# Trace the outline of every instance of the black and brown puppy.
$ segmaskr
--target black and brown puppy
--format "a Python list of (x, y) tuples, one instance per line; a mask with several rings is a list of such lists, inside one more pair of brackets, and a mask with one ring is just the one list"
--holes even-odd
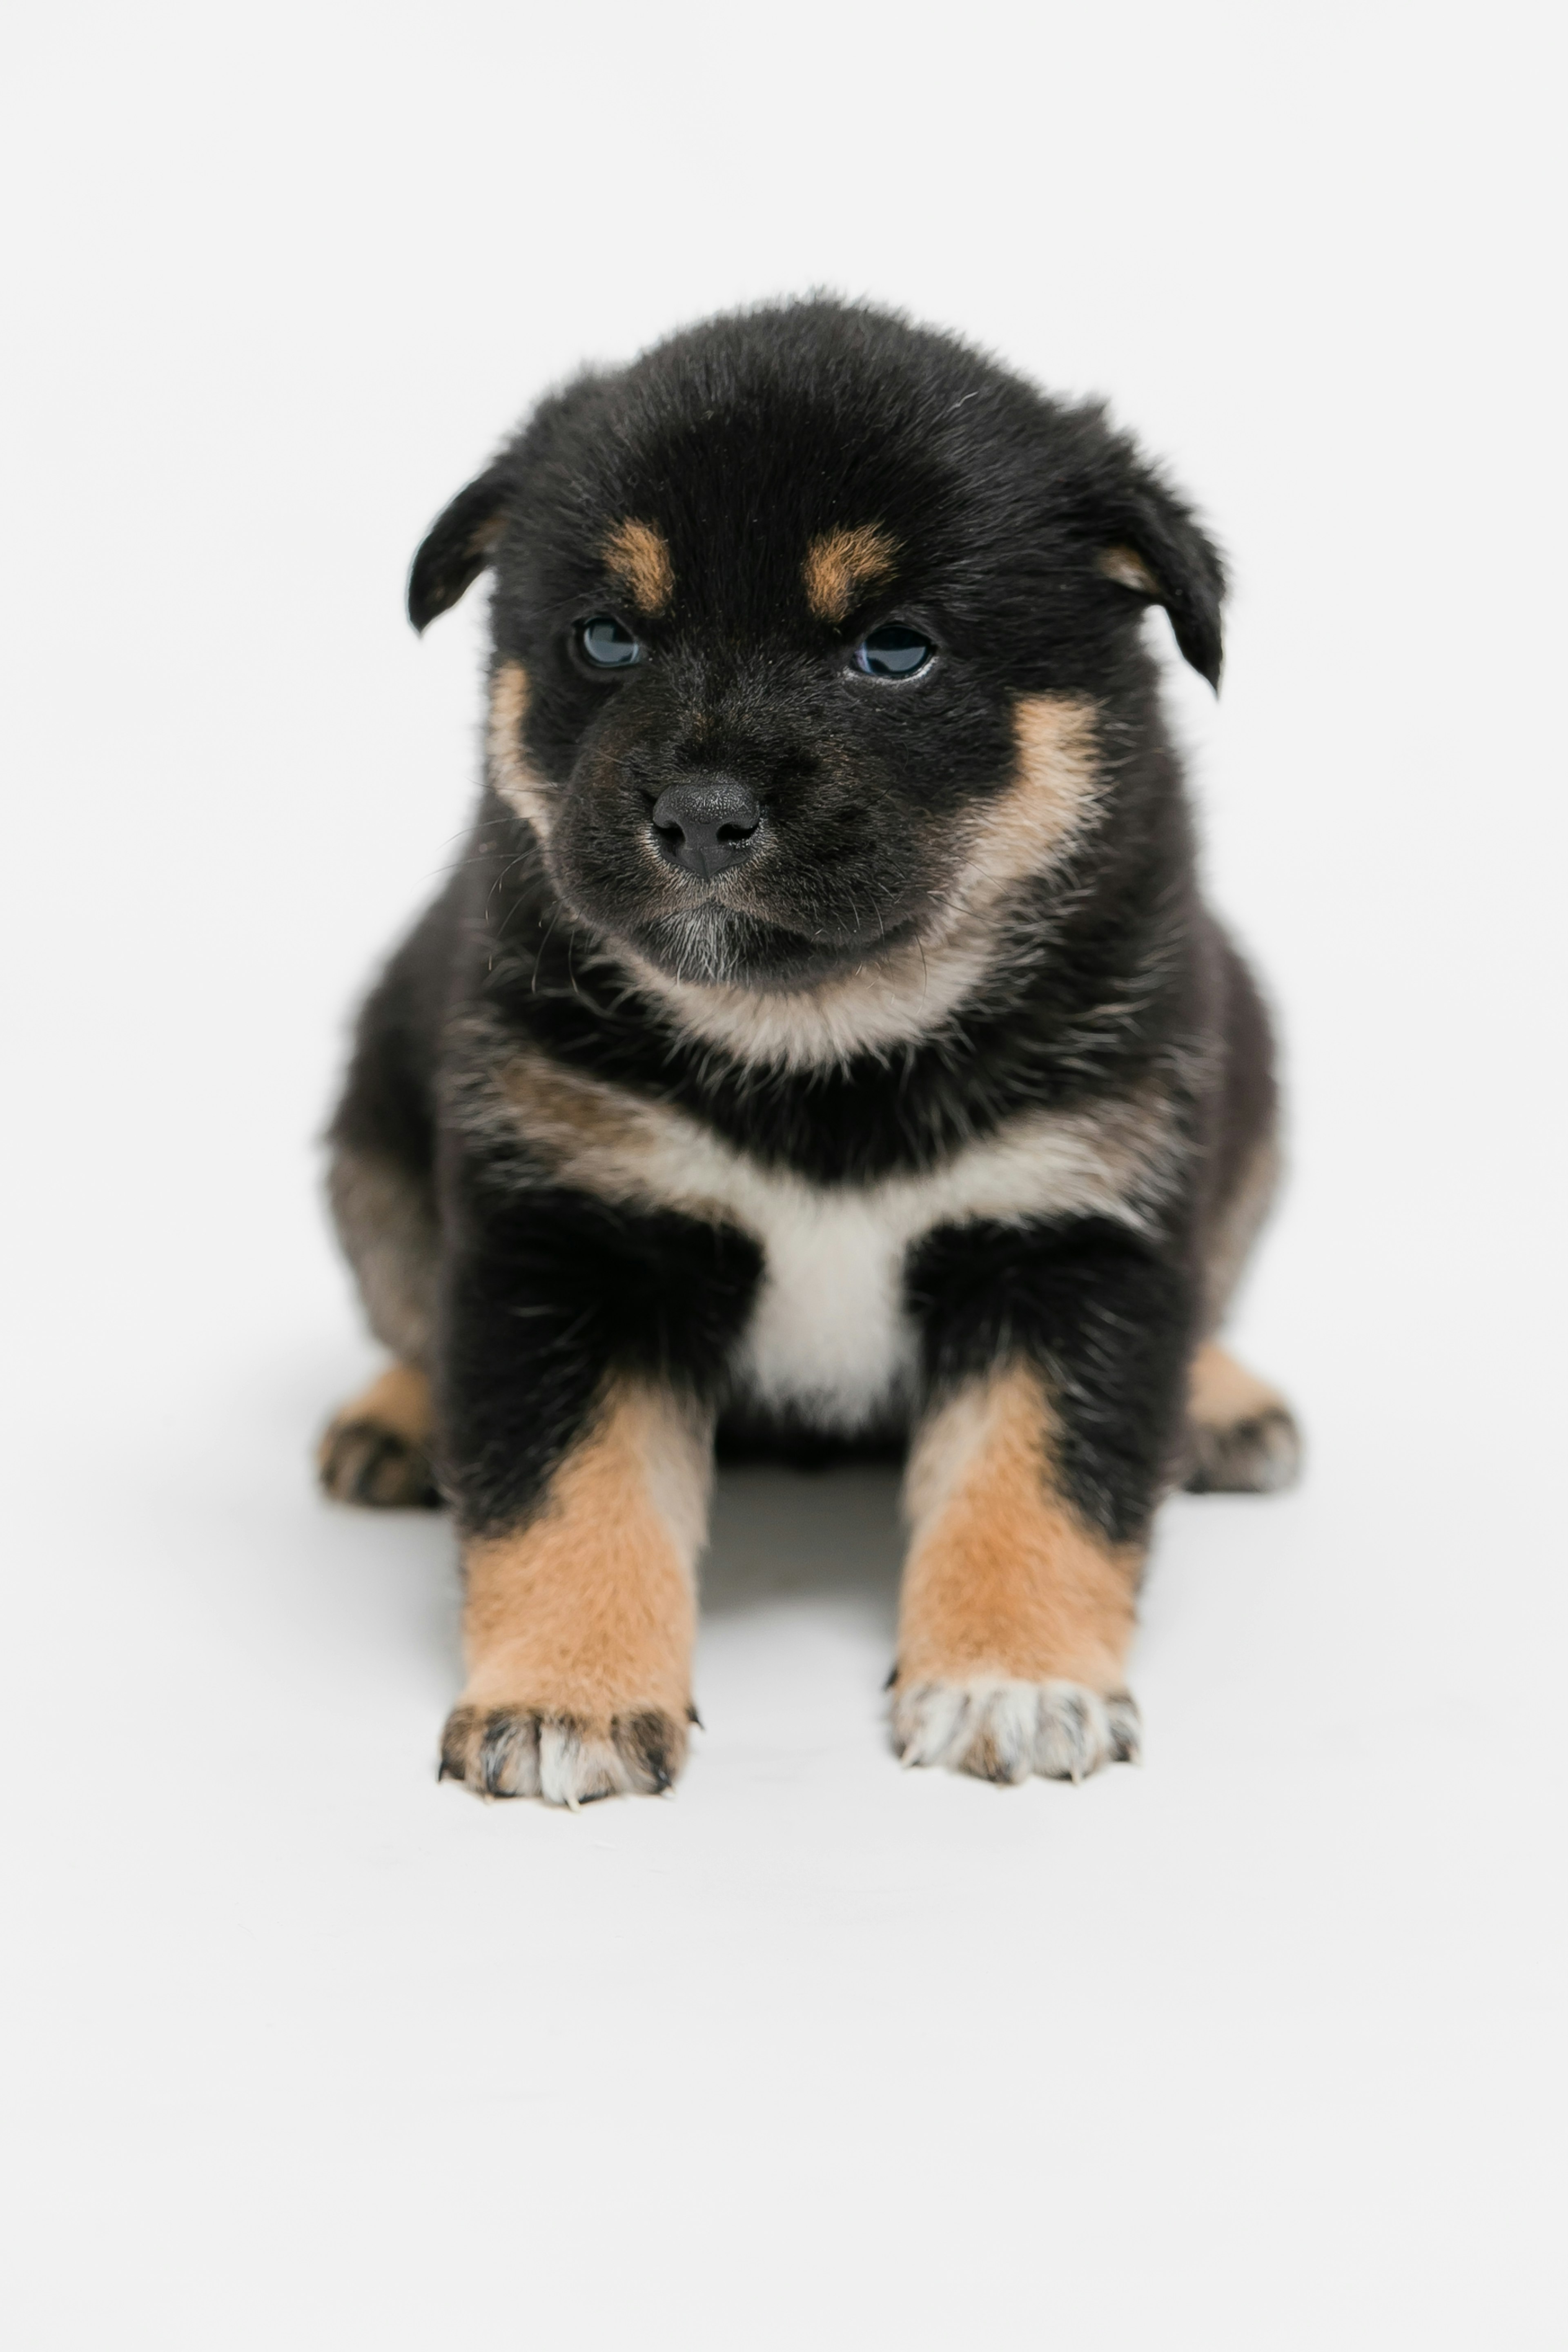
[(1140, 623), (1160, 603), (1189, 662), (1218, 680), (1222, 567), (1190, 513), (1093, 407), (1057, 404), (954, 341), (866, 310), (817, 302), (717, 320), (555, 395), (437, 522), (415, 562), (408, 602), (419, 629), (494, 571), (487, 784), (466, 859), (370, 997), (332, 1138), (334, 1211), (374, 1327), (397, 1364), (328, 1432), (322, 1477), (344, 1499), (388, 1505), (450, 1497), (464, 1541), (468, 1685), (446, 1729), (442, 1768), (484, 1792), (566, 1801), (668, 1785), (686, 1749), (695, 1590), (716, 1440), (784, 1450), (907, 1443), (910, 1527), (891, 1713), (901, 1757), (1002, 1779), (1080, 1775), (1138, 1747), (1124, 1663), (1152, 1512), (1171, 1484), (1263, 1490), (1292, 1474), (1298, 1440), (1283, 1404), (1213, 1344), (1275, 1179), (1275, 1097), (1267, 1022), (1247, 972), (1198, 897), (1189, 813)]

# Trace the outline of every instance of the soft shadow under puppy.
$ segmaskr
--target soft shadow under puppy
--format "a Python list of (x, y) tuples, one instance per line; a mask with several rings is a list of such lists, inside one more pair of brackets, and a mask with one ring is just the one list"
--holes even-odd
[(899, 1474), (891, 1465), (853, 1464), (808, 1473), (773, 1465), (726, 1466), (719, 1473), (710, 1547), (701, 1573), (701, 1607), (708, 1615), (731, 1615), (766, 1605), (784, 1596), (836, 1596), (860, 1604), (885, 1630), (891, 1655), (904, 1536), (898, 1515)]

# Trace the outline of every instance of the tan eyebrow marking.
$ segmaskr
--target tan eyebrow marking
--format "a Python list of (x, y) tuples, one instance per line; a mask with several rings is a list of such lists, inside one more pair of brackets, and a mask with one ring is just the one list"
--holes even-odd
[(1097, 559), (1097, 567), (1103, 576), (1141, 593), (1158, 598), (1163, 595), (1159, 582), (1144, 560), (1132, 548), (1118, 545), (1104, 550)]
[(897, 551), (897, 541), (879, 525), (865, 525), (851, 529), (841, 528), (816, 537), (809, 545), (804, 565), (804, 576), (809, 609), (816, 618), (834, 624), (844, 621), (858, 595), (891, 570)]
[(652, 617), (663, 611), (672, 596), (675, 583), (672, 560), (668, 542), (656, 526), (629, 518), (616, 526), (605, 542), (601, 554), (607, 569), (640, 614)]

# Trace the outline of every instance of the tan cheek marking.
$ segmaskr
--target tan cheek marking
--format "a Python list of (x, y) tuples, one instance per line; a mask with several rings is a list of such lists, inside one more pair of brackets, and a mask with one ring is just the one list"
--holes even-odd
[(1280, 1395), (1215, 1342), (1207, 1342), (1198, 1349), (1189, 1374), (1189, 1408), (1192, 1419), (1202, 1427), (1224, 1430), (1287, 1409)]
[(530, 689), (526, 670), (521, 661), (510, 660), (500, 664), (490, 682), (487, 742), (490, 780), (500, 797), (533, 825), (542, 841), (548, 841), (554, 811), (552, 795), (530, 767), (522, 748), (522, 730), (526, 717)]
[(857, 597), (892, 570), (897, 544), (880, 526), (866, 525), (851, 529), (841, 529), (818, 536), (809, 545), (803, 570), (808, 605), (815, 617), (834, 625), (846, 618)]
[(465, 1548), (467, 1586), (463, 1634), (469, 1672), (464, 1704), (483, 1708), (504, 1706), (599, 1721), (629, 1709), (661, 1710), (682, 1722), (689, 1704), (690, 1654), (695, 1624), (694, 1562), (705, 1528), (710, 1473), (710, 1434), (691, 1412), (651, 1385), (626, 1381), (613, 1388), (592, 1430), (553, 1474), (543, 1510), (516, 1533), (473, 1539)]
[(1102, 575), (1121, 585), (1155, 599), (1161, 598), (1163, 593), (1155, 575), (1144, 561), (1133, 549), (1124, 546), (1114, 546), (1103, 551), (1097, 559), (1097, 567)]
[(617, 526), (603, 545), (602, 555), (607, 570), (641, 614), (653, 618), (664, 611), (674, 593), (673, 562), (667, 541), (656, 527), (629, 518)]
[(964, 872), (958, 888), (965, 905), (985, 900), (1015, 882), (1038, 875), (1068, 853), (1087, 828), (1100, 806), (1102, 787), (1096, 746), (1094, 705), (1083, 698), (1043, 695), (1020, 698), (1015, 715), (1016, 770), (1014, 782), (995, 799), (980, 806), (971, 815)]
[(900, 1685), (992, 1676), (1020, 1681), (1069, 1680), (1108, 1693), (1121, 1689), (1123, 1656), (1132, 1630), (1139, 1557), (1135, 1547), (1114, 1547), (1079, 1518), (1053, 1489), (1051, 1411), (1037, 1374), (1016, 1366), (970, 1385), (934, 1414), (921, 1429), (911, 1459), (906, 1495), (914, 1530), (901, 1594), (898, 1656)]

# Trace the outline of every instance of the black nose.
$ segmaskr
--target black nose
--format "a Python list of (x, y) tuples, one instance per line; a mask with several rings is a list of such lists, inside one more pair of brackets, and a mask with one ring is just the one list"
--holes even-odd
[(730, 779), (717, 778), (672, 785), (661, 793), (651, 812), (652, 827), (666, 851), (685, 871), (706, 879), (735, 865), (749, 854), (762, 820), (762, 808), (753, 794), (744, 786)]

